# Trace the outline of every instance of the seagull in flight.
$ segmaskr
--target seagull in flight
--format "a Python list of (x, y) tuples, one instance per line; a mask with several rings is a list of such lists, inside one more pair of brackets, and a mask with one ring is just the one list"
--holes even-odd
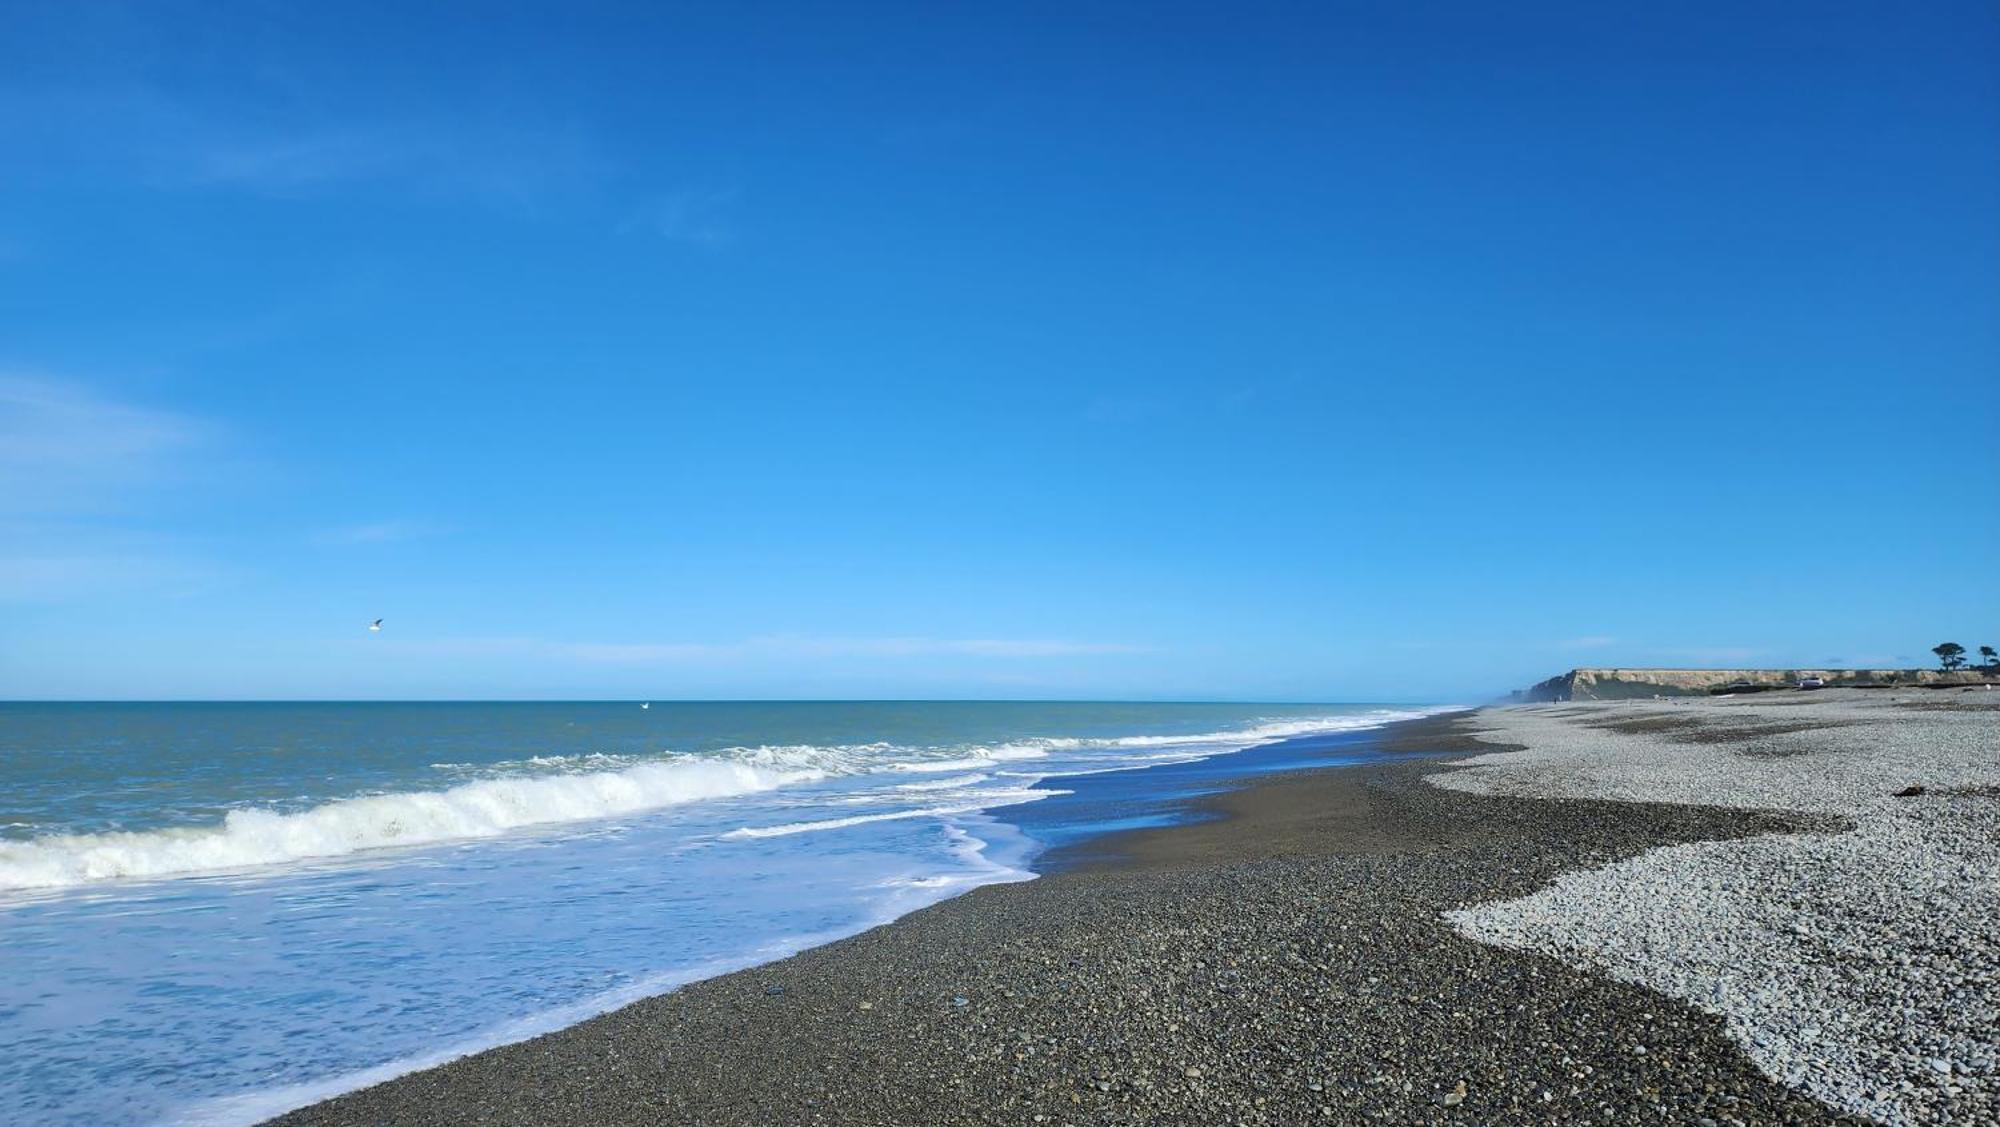
[(382, 619), (378, 618), (371, 623), (368, 628), (372, 632), (380, 632), (382, 628)]
[(650, 710), (650, 702), (646, 702), (641, 704), (641, 710)]

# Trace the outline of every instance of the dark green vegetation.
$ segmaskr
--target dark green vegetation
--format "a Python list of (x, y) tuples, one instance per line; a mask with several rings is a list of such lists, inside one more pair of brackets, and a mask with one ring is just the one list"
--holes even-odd
[[(1964, 668), (1967, 663), (1965, 647), (1955, 642), (1944, 642), (1932, 648), (1931, 652), (1939, 658), (1941, 670), (1949, 672)], [(1977, 650), (1982, 660), (1976, 668), (1989, 673), (2000, 673), (2000, 652), (1990, 645), (1980, 645)]]

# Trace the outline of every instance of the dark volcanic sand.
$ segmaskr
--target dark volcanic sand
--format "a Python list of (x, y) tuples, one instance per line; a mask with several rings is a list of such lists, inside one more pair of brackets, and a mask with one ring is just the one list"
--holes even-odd
[[(1718, 1021), (1642, 989), (1457, 938), (1438, 916), (1445, 908), (1527, 893), (1563, 870), (1594, 865), (1664, 843), (1746, 835), (1789, 827), (1783, 818), (1686, 807), (1479, 798), (1421, 784), (1440, 764), (1420, 761), (1280, 775), (1210, 800), (1227, 818), (1090, 842), (1091, 856), (1116, 855), (1022, 884), (988, 886), (863, 934), (776, 963), (691, 985), (547, 1036), (481, 1053), (283, 1116), (286, 1124), (1292, 1123), (1841, 1122), (1831, 1111), (1766, 1079), (1724, 1038)], [(1385, 737), (1394, 750), (1486, 751), (1441, 719), (1400, 726)]]

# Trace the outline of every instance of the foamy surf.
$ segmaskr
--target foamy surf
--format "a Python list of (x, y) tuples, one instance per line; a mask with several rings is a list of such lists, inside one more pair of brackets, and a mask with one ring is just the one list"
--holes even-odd
[[(978, 773), (1006, 765), (1009, 780), (1023, 780), (1001, 797), (955, 804), (952, 814), (1034, 799), (1033, 782), (1058, 772), (1084, 774), (1223, 754), (1306, 733), (1372, 727), (1422, 713), (1385, 710), (1372, 713), (1272, 722), (1234, 731), (1164, 736), (1027, 738), (989, 745), (917, 748), (881, 743), (842, 745), (776, 745), (635, 761), (634, 756), (601, 754), (539, 755), (487, 765), (484, 777), (439, 790), (406, 791), (337, 799), (298, 812), (251, 808), (230, 811), (219, 825), (0, 840), (0, 891), (56, 890), (104, 881), (166, 879), (336, 858), (371, 851), (486, 839), (520, 831), (645, 813), (703, 801), (744, 796), (828, 779), (875, 775), (949, 775), (953, 778), (900, 784), (891, 790), (948, 790), (970, 785)], [(922, 807), (808, 825), (813, 830), (926, 815)], [(742, 837), (772, 836), (779, 827), (744, 827)], [(446, 763), (431, 766), (458, 769), (469, 765)]]
[(894, 788), (899, 791), (927, 791), (955, 789), (973, 785), (988, 780), (991, 776), (981, 773), (964, 775), (935, 780), (898, 784)]
[(826, 776), (826, 771), (810, 768), (779, 768), (722, 760), (684, 759), (643, 764), (616, 771), (479, 780), (441, 791), (387, 794), (338, 800), (293, 814), (253, 809), (230, 811), (219, 826), (48, 837), (0, 844), (0, 890), (50, 889), (115, 879), (172, 877), (335, 857), (368, 850), (494, 837), (524, 828), (620, 816), (709, 799), (749, 794)]
[(1020, 804), (1068, 793), (1064, 791), (1023, 788), (985, 794), (976, 801), (941, 806), (923, 807), (830, 819), (782, 824), (762, 827), (743, 827), (719, 835), (725, 840), (740, 840), (777, 837), (839, 829), (881, 822), (924, 817), (945, 817), (978, 812), (998, 806)]
[[(52, 708), (0, 728), (16, 794), (30, 799), (0, 834), (0, 890), (1, 955), (0, 1040), (0, 1122), (246, 1122), (435, 1060), (440, 1044), (465, 1052), (560, 1024), (693, 976), (774, 956), (772, 941), (831, 939), (981, 884), (1027, 878), (1026, 859), (1055, 840), (1071, 808), (1058, 799), (1016, 819), (998, 807), (1052, 796), (1050, 777), (1130, 770), (1226, 754), (1300, 734), (1375, 727), (1410, 713), (1357, 707), (894, 704), (658, 707), (641, 720), (619, 705)], [(48, 1007), (45, 983), (85, 983), (98, 1012), (116, 1012), (130, 1031), (113, 1042)], [(72, 763), (120, 781), (122, 791), (65, 788), (64, 769)], [(207, 825), (166, 829), (179, 809), (238, 810)], [(103, 731), (97, 743), (74, 743), (79, 713)], [(1143, 771), (1111, 789), (1141, 794)], [(183, 737), (180, 745), (149, 746), (161, 731)], [(122, 1067), (139, 1055), (151, 1065), (143, 1076)]]

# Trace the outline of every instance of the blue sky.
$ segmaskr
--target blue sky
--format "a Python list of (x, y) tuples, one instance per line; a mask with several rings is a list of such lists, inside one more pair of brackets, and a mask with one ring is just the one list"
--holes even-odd
[(7, 5), (0, 23), (0, 697), (1042, 697), (1428, 699), (1483, 697), (1577, 664), (1918, 663), (1937, 640), (2000, 644), (2000, 379), (2000, 17), (1983, 4), (779, 5)]

